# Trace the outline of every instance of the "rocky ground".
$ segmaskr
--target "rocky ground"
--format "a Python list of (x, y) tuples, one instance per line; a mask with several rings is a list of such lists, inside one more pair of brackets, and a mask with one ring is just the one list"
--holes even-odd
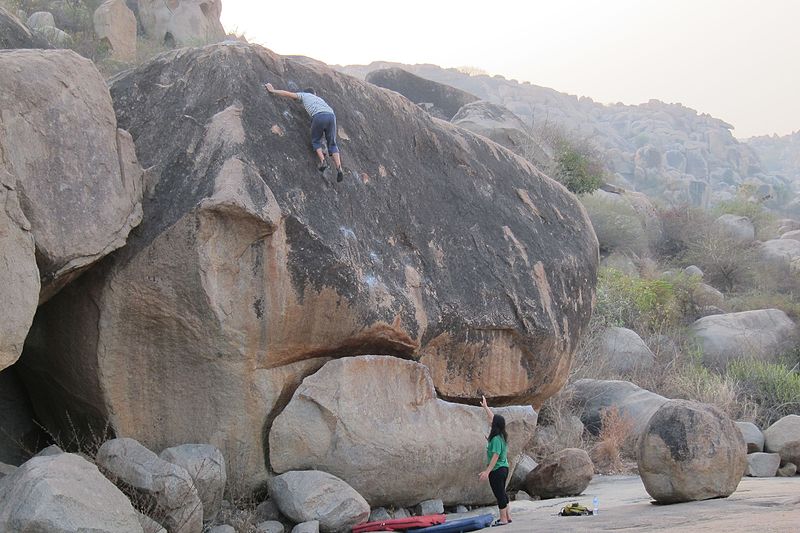
[[(733, 495), (727, 498), (670, 505), (653, 505), (639, 476), (596, 476), (584, 493), (579, 497), (512, 502), (513, 523), (500, 529), (501, 533), (542, 532), (557, 531), (562, 533), (590, 531), (620, 531), (721, 532), (735, 531), (784, 532), (797, 530), (797, 521), (800, 514), (800, 477), (784, 478), (744, 478)], [(590, 508), (594, 496), (599, 496), (600, 512), (599, 516), (575, 517), (560, 517), (557, 513), (566, 504), (575, 500)]]

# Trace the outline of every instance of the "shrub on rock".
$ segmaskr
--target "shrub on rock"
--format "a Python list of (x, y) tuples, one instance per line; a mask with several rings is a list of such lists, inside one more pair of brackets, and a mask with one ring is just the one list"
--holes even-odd
[(671, 400), (660, 407), (650, 419), (639, 441), (638, 450), (638, 468), (647, 492), (659, 503), (674, 503), (730, 496), (735, 491), (746, 469), (746, 447), (741, 434), (732, 421), (713, 406), (682, 400)]

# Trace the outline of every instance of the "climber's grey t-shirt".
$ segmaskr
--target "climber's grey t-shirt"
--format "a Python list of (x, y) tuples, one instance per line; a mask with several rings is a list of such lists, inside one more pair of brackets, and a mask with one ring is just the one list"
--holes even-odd
[(299, 97), (306, 110), (311, 117), (319, 113), (325, 112), (333, 114), (334, 112), (332, 108), (321, 98), (313, 94), (304, 92), (296, 93)]

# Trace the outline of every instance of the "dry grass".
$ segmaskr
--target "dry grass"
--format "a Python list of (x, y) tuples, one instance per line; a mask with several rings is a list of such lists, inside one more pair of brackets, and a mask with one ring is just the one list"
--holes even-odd
[(590, 455), (595, 467), (596, 472), (607, 474), (626, 473), (629, 469), (624, 465), (622, 460), (623, 452), (630, 456), (632, 452), (632, 435), (633, 421), (627, 416), (623, 416), (615, 405), (603, 411), (601, 415), (601, 429), (597, 441), (591, 449)]

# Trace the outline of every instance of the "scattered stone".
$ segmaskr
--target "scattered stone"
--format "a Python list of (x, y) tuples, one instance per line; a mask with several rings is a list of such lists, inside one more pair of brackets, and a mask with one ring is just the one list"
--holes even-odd
[(797, 472), (797, 466), (793, 463), (787, 463), (780, 467), (777, 472), (777, 476), (782, 477), (790, 477), (794, 476)]
[(36, 29), (35, 32), (40, 36), (47, 40), (55, 48), (66, 48), (73, 44), (72, 37), (66, 32), (58, 28), (51, 26), (43, 26)]
[(282, 513), (296, 523), (315, 521), (323, 533), (333, 533), (348, 530), (355, 525), (366, 521), (370, 513), (370, 507), (361, 495), (341, 479), (325, 472), (317, 471), (293, 471), (276, 476), (269, 481), (269, 493)]
[(464, 513), (468, 512), (468, 510), (466, 506), (462, 505), (457, 505), (455, 511), (457, 513)]
[(703, 271), (695, 265), (691, 265), (683, 268), (683, 273), (689, 276), (696, 276), (702, 279), (704, 275)]
[[(270, 461), (274, 472), (319, 468), (344, 480), (374, 506), (391, 505), (412, 506), (435, 495), (449, 506), (460, 503), (483, 504), (495, 501), (488, 483), (475, 483), (476, 473), (485, 467), (484, 458), (475, 453), (474, 443), (485, 441), (486, 414), (478, 407), (439, 400), (427, 367), (416, 362), (389, 356), (343, 357), (329, 362), (315, 374), (305, 379), (281, 414), (274, 420), (269, 437)], [(505, 417), (510, 450), (523, 450), (535, 429), (536, 413), (530, 406), (497, 408), (494, 412)], [(373, 472), (393, 472), (392, 483), (387, 483)], [(375, 440), (375, 425), (380, 424), (381, 436)]]
[(615, 251), (601, 260), (601, 267), (608, 268), (612, 268), (632, 277), (639, 277), (639, 270), (632, 258), (623, 253)]
[(534, 501), (534, 500), (528, 493), (523, 490), (520, 490), (516, 492), (515, 496), (515, 500), (518, 501)]
[(594, 466), (588, 454), (583, 450), (575, 448), (568, 448), (547, 458), (529, 473), (525, 481), (525, 491), (532, 496), (538, 496), (543, 499), (579, 495), (586, 489), (594, 474)]
[(190, 475), (181, 467), (165, 461), (133, 439), (127, 438), (119, 438), (106, 441), (98, 451), (96, 460), (98, 465), (112, 478), (124, 483), (144, 497), (153, 499), (159, 516), (164, 516), (164, 526), (172, 533), (195, 533), (202, 529), (203, 507)]
[(753, 477), (775, 477), (781, 462), (780, 454), (774, 453), (769, 453), (755, 452), (747, 455), (747, 467), (745, 471), (745, 475)]
[(406, 509), (401, 507), (401, 508), (396, 509), (393, 514), (393, 518), (397, 519), (400, 518), (407, 518), (412, 516), (412, 514)]
[(762, 452), (764, 451), (764, 435), (756, 425), (750, 422), (737, 421), (735, 423), (742, 435), (747, 447), (747, 453)]
[(207, 522), (212, 520), (217, 514), (220, 509), (227, 478), (224, 456), (216, 447), (206, 444), (185, 444), (163, 450), (159, 456), (163, 460), (183, 468), (192, 479), (203, 506), (203, 520)]
[(277, 521), (266, 521), (256, 524), (256, 533), (284, 533), (284, 526), (281, 522)]
[(746, 469), (746, 448), (741, 433), (731, 421), (714, 406), (682, 400), (671, 400), (660, 407), (650, 419), (639, 441), (638, 450), (638, 469), (646, 490), (658, 503), (675, 503), (730, 496), (736, 489)]
[(766, 452), (781, 454), (781, 464), (789, 463), (800, 464), (800, 415), (792, 415), (785, 416), (774, 423), (764, 431), (765, 443), (764, 448)]
[(701, 308), (715, 307), (719, 308), (724, 302), (724, 295), (717, 289), (705, 283), (699, 283), (693, 287), (691, 297), (695, 306)]
[(372, 509), (370, 513), (369, 517), (367, 521), (369, 522), (378, 521), (384, 521), (388, 520), (392, 518), (388, 511), (385, 507), (377, 507), (379, 508)]
[(800, 240), (788, 239), (773, 239), (762, 243), (759, 249), (762, 261), (778, 269), (778, 272), (793, 271), (797, 269), (795, 265), (800, 258)]
[(291, 533), (320, 533), (320, 522), (317, 520), (313, 520), (297, 524), (293, 529)]
[(442, 500), (438, 499), (430, 499), (419, 503), (419, 504), (414, 507), (414, 514), (418, 516), (432, 515), (437, 514), (444, 514), (444, 506)]
[(52, 444), (43, 449), (36, 454), (36, 457), (45, 457), (59, 455), (65, 453), (58, 445)]
[(102, 533), (143, 533), (137, 514), (127, 497), (99, 472), (96, 466), (75, 454), (63, 453), (58, 455), (38, 456), (29, 460), (0, 482), (0, 531), (67, 533), (86, 531)]
[(22, 22), (27, 19), (27, 15), (24, 11), (19, 11), (16, 17), (9, 11), (0, 5), (0, 49), (18, 49), (41, 48), (50, 48), (50, 44), (33, 32)]

